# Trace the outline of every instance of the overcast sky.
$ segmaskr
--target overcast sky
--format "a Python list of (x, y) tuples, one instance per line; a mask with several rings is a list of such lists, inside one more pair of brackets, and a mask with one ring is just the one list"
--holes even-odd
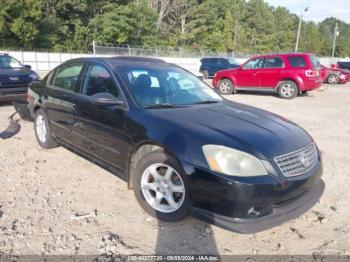
[(328, 17), (335, 17), (344, 21), (350, 24), (350, 1), (348, 0), (288, 0), (266, 0), (270, 5), (277, 6), (283, 6), (288, 8), (291, 12), (299, 14), (307, 7), (310, 7), (310, 10), (304, 14), (304, 20), (312, 20), (316, 22), (322, 21)]

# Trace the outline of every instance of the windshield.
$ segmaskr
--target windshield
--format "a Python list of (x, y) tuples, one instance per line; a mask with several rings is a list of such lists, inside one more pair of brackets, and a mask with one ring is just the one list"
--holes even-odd
[(146, 67), (124, 67), (118, 71), (121, 75), (128, 88), (139, 105), (144, 108), (161, 107), (173, 107), (206, 103), (213, 103), (222, 101), (222, 98), (208, 86), (195, 76), (180, 68), (173, 66), (148, 66)]
[(236, 59), (232, 58), (229, 58), (228, 60), (231, 65), (238, 65), (239, 64)]
[(23, 65), (18, 61), (14, 58), (9, 56), (0, 56), (0, 69), (14, 69), (23, 68)]

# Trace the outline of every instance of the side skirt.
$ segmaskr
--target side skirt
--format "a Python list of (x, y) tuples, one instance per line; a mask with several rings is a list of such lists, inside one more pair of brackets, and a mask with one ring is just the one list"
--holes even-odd
[(115, 168), (115, 167), (104, 162), (94, 157), (93, 157), (89, 154), (77, 149), (77, 148), (70, 144), (56, 137), (55, 136), (55, 140), (59, 143), (58, 144), (62, 146), (68, 150), (87, 160), (92, 163), (95, 164), (100, 167), (118, 177), (123, 180), (123, 181), (128, 182), (128, 176), (126, 172), (120, 169)]
[(258, 92), (273, 93), (277, 93), (277, 89), (275, 87), (267, 88), (251, 87), (240, 87), (238, 86), (234, 88), (238, 91), (249, 91)]

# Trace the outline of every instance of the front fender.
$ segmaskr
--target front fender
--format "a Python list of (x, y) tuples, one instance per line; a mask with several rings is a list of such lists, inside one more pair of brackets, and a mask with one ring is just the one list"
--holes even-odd
[[(233, 84), (234, 87), (237, 86), (237, 82), (235, 77), (230, 75), (221, 75), (217, 76), (217, 78), (215, 82), (215, 86), (213, 87), (217, 88), (219, 83), (220, 83), (221, 80), (226, 79), (230, 80)], [(214, 80), (213, 81), (214, 83)]]

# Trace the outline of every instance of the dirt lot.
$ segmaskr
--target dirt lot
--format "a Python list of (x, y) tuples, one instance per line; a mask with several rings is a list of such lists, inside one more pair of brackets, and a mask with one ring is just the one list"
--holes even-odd
[[(13, 254), (126, 254), (259, 254), (350, 254), (350, 203), (349, 177), (350, 173), (350, 119), (349, 115), (350, 85), (327, 86), (308, 95), (288, 101), (270, 95), (240, 94), (227, 97), (232, 100), (263, 108), (283, 116), (301, 125), (311, 133), (323, 153), (326, 190), (320, 202), (309, 212), (300, 218), (273, 229), (250, 235), (240, 235), (204, 223), (190, 217), (179, 223), (162, 223), (146, 215), (138, 205), (132, 191), (126, 190), (126, 184), (106, 171), (77, 156), (63, 148), (44, 150), (37, 145), (33, 130), (33, 123), (21, 121), (22, 131), (10, 140), (0, 140), (0, 253)], [(10, 105), (0, 106), (0, 131), (8, 125), (7, 117), (14, 111)], [(88, 214), (87, 218), (75, 217)]]

